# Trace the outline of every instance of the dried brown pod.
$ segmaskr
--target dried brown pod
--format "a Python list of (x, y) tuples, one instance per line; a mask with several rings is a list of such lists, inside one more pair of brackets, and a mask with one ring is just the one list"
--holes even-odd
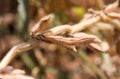
[(116, 10), (119, 4), (118, 2), (120, 1), (118, 0), (117, 1), (113, 3), (108, 5), (107, 7), (106, 5), (105, 12), (107, 13), (114, 12), (112, 11)]
[(59, 45), (70, 45), (77, 46), (86, 45), (91, 43), (94, 42), (95, 38), (91, 37), (87, 36), (89, 37), (84, 36), (80, 38), (76, 37), (78, 38), (73, 37), (69, 37), (55, 36), (47, 36), (46, 39), (51, 42)]
[(118, 9), (120, 4), (120, 0), (117, 0), (117, 1), (113, 3), (108, 5), (105, 9), (104, 11), (107, 15), (111, 17), (120, 19), (120, 14), (116, 12), (120, 10)]
[(90, 38), (94, 38), (94, 42), (98, 43), (102, 42), (101, 41), (97, 36), (90, 34), (79, 32), (81, 33), (77, 33), (73, 34), (73, 37), (84, 38), (82, 37), (87, 38), (87, 37)]
[(38, 33), (44, 30), (49, 26), (51, 21), (52, 15), (47, 15), (49, 16), (46, 16), (41, 19), (39, 20), (41, 21), (39, 21), (35, 24), (31, 30), (30, 35), (32, 36), (30, 37), (35, 37), (36, 35), (36, 33)]
[(101, 46), (100, 44), (92, 43), (87, 46), (87, 47), (93, 50), (93, 51), (100, 52), (104, 52), (104, 51)]
[(90, 44), (91, 43), (100, 43), (101, 42), (100, 39), (93, 35), (88, 34), (84, 33), (76, 33), (74, 34), (70, 34), (71, 37), (56, 36), (46, 36), (46, 40), (55, 44), (60, 45), (66, 48), (76, 52), (77, 50), (76, 51), (76, 46), (86, 46)]

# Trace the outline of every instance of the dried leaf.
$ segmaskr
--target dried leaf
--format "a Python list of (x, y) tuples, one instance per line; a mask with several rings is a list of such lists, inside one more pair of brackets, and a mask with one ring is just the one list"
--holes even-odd
[(31, 30), (30, 35), (33, 37), (35, 37), (36, 33), (38, 33), (44, 30), (50, 25), (50, 20), (51, 22), (52, 15), (48, 15), (48, 16), (43, 17), (39, 22), (35, 24)]
[(83, 36), (79, 38), (80, 37), (74, 38), (76, 37), (69, 37), (55, 36), (47, 36), (46, 39), (51, 42), (59, 45), (71, 45), (76, 46), (87, 45), (93, 42), (94, 42), (95, 38), (87, 36), (84, 36), (83, 34)]
[(117, 1), (107, 6), (104, 11), (105, 11), (106, 14), (111, 17), (120, 19), (120, 14), (115, 11), (119, 11), (118, 10), (120, 4), (120, 0), (117, 0)]
[(46, 40), (55, 44), (61, 45), (62, 46), (66, 48), (76, 52), (76, 46), (82, 46), (82, 45), (86, 46), (90, 44), (91, 43), (100, 43), (101, 42), (100, 39), (93, 35), (88, 34), (84, 33), (77, 33), (73, 34), (68, 34), (72, 37), (68, 37), (56, 36), (44, 36), (46, 37), (45, 42)]
[(99, 52), (103, 52), (108, 51), (109, 47), (108, 43), (106, 42), (102, 42), (101, 44), (95, 43), (90, 43), (87, 47), (93, 50), (94, 51)]
[(110, 4), (105, 8), (105, 12), (108, 13), (112, 12), (117, 9), (117, 8), (119, 4), (118, 1), (120, 0), (117, 0), (117, 1), (111, 4)]
[(95, 43), (92, 43), (88, 45), (88, 49), (89, 48), (94, 51), (99, 52), (104, 52), (104, 51), (100, 45)]
[(115, 18), (116, 18), (120, 19), (120, 14), (119, 13), (111, 12), (113, 13), (109, 13), (108, 16)]
[(83, 33), (76, 33), (71, 36), (78, 38), (76, 37), (81, 38), (94, 38), (94, 42), (99, 43), (102, 41), (96, 36), (91, 34)]

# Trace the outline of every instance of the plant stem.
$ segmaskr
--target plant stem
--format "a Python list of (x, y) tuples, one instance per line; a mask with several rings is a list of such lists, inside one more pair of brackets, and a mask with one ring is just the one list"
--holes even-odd
[(92, 63), (89, 59), (86, 54), (83, 54), (85, 53), (79, 50), (77, 50), (76, 54), (77, 52), (77, 54), (84, 63), (96, 74), (99, 79), (107, 79), (105, 75)]

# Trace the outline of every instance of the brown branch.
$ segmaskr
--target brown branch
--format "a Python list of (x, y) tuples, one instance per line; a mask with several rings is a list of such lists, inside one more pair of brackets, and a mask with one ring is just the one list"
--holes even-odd
[(34, 41), (32, 40), (15, 46), (12, 48), (11, 49), (7, 54), (2, 60), (0, 63), (0, 69), (2, 69), (6, 67), (11, 61), (12, 60), (17, 56), (15, 55), (19, 55), (18, 54), (23, 52), (26, 51), (27, 51), (35, 47), (39, 44), (39, 41), (35, 41), (34, 39)]

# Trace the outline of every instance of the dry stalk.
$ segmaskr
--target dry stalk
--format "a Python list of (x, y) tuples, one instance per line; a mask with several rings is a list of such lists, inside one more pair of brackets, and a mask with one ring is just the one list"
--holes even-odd
[(98, 76), (98, 78), (103, 79), (107, 79), (101, 71), (99, 71), (99, 69), (90, 61), (89, 60), (86, 54), (82, 51), (78, 50), (77, 52), (80, 58), (80, 60), (81, 58), (83, 62)]
[(6, 67), (11, 61), (12, 60), (17, 56), (15, 55), (17, 55), (22, 52), (29, 50), (35, 47), (39, 44), (39, 41), (35, 41), (34, 39), (34, 41), (32, 40), (25, 43), (22, 43), (11, 48), (11, 49), (7, 54), (2, 60), (0, 63), (0, 69), (2, 69)]
[[(11, 61), (11, 60), (15, 58), (18, 53), (22, 53), (23, 52), (31, 49), (39, 45), (40, 41), (41, 40), (35, 39), (37, 38), (41, 39), (46, 41), (46, 40), (53, 43), (64, 46), (65, 47), (73, 49), (75, 51), (76, 51), (75, 47), (78, 46), (83, 45), (87, 46), (91, 48), (95, 48), (95, 50), (103, 51), (102, 47), (100, 45), (94, 46), (97, 44), (93, 44), (91, 43), (96, 43), (96, 38), (95, 36), (91, 36), (87, 34), (82, 36), (79, 36), (83, 34), (77, 34), (79, 35), (75, 34), (78, 33), (83, 30), (87, 28), (92, 26), (94, 24), (100, 21), (107, 21), (112, 23), (115, 24), (114, 19), (110, 19), (113, 17), (111, 15), (110, 17), (105, 14), (104, 11), (97, 11), (97, 15), (95, 12), (94, 14), (96, 14), (96, 16), (94, 16), (89, 19), (85, 21), (80, 22), (77, 24), (70, 26), (72, 25), (66, 25), (58, 26), (56, 27), (43, 32), (41, 32), (49, 26), (50, 17), (52, 16), (43, 17), (34, 27), (33, 27), (31, 32), (30, 33), (30, 34), (33, 39), (28, 42), (24, 43), (18, 45), (13, 47), (1, 61), (0, 65), (0, 69), (5, 68)], [(66, 37), (60, 36), (56, 36), (59, 34), (64, 32), (68, 32), (69, 34), (73, 34), (72, 38), (71, 36)], [(105, 75), (98, 74), (101, 72), (95, 71), (95, 73), (99, 75), (100, 78), (101, 76), (101, 79), (107, 79), (103, 76)], [(81, 55), (80, 58), (85, 57)], [(119, 19), (119, 17), (116, 17), (116, 19)], [(84, 61), (88, 61), (90, 60), (86, 60)], [(98, 40), (97, 41), (98, 43)]]
[(47, 35), (45, 36), (50, 35), (55, 35), (59, 34), (63, 32), (67, 32), (71, 33), (71, 26), (69, 25), (59, 25), (61, 26), (57, 26), (47, 31), (46, 31), (44, 35)]

